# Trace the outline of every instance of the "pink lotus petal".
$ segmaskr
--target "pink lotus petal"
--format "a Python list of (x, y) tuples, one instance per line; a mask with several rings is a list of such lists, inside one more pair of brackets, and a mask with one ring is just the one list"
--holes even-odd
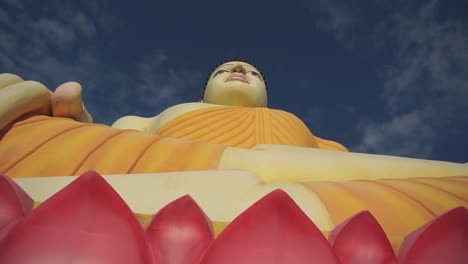
[(463, 207), (458, 207), (451, 210), (416, 230), (406, 237), (400, 249), (400, 253), (398, 257), (398, 263), (416, 263), (432, 264), (438, 263), (445, 264), (463, 264), (468, 263), (468, 210)]
[(211, 222), (201, 209), (191, 197), (187, 195), (172, 202), (159, 211), (154, 217), (147, 230), (147, 235), (148, 241), (153, 250), (156, 263), (172, 264), (181, 263), (197, 263), (214, 238)]
[(34, 201), (30, 197), (27, 193), (26, 193), (12, 180), (6, 176), (0, 174), (0, 241), (17, 222), (21, 219), (29, 214), (32, 210)]
[(235, 219), (219, 236), (205, 254), (201, 262), (205, 264), (218, 263), (241, 263), (245, 264), (256, 263), (320, 263), (324, 264), (333, 263), (339, 263), (328, 242), (319, 230), (283, 190), (275, 190), (254, 204)]
[(122, 199), (102, 177), (94, 171), (90, 171), (79, 177), (69, 185), (50, 198), (33, 211), (30, 216), (14, 227), (0, 244), (0, 263), (32, 263), (36, 264), (73, 263), (152, 263), (152, 257), (142, 229), (134, 215)]
[(363, 211), (351, 217), (333, 229), (330, 234), (329, 239), (335, 253), (340, 260), (342, 264), (391, 264), (396, 263), (396, 259), (390, 243), (385, 233), (379, 224), (371, 214), (367, 211)]

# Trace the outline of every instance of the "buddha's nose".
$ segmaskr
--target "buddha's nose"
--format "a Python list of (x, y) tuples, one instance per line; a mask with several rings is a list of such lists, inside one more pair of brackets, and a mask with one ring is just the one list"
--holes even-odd
[(242, 65), (236, 65), (233, 69), (232, 67), (232, 72), (236, 72), (244, 74), (246, 74), (246, 71)]

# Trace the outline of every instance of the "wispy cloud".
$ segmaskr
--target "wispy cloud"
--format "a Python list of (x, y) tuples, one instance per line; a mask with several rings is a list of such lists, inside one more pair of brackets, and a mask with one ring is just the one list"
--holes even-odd
[(424, 98), (424, 103), (431, 103), (436, 104), (445, 100), (461, 103), (461, 99), (467, 99), (468, 91), (467, 87), (468, 81), (468, 28), (462, 23), (449, 19), (442, 21), (436, 19), (437, 13), (438, 1), (431, 1), (414, 13), (398, 13), (393, 16), (392, 21), (398, 46), (397, 61), (387, 72), (384, 85), (385, 93), (392, 111), (398, 112), (400, 107), (399, 100), (408, 95), (418, 95)]
[(74, 12), (72, 16), (67, 16), (65, 10), (70, 10), (69, 6), (58, 7), (54, 5), (49, 9), (44, 8), (40, 9), (26, 8), (24, 3), (20, 1), (7, 1), (16, 4), (0, 8), (0, 13), (8, 13), (0, 30), (0, 56), (7, 59), (0, 61), (1, 70), (23, 75), (23, 77), (57, 85), (61, 81), (76, 77), (85, 77), (87, 71), (95, 69), (97, 62), (95, 49), (77, 48), (76, 43), (80, 42), (84, 46), (88, 46), (92, 39), (82, 37), (82, 32), (88, 30), (82, 26), (85, 24), (93, 26), (95, 22), (89, 17), (80, 11)]
[(354, 45), (355, 38), (350, 34), (359, 22), (360, 13), (358, 8), (356, 8), (354, 4), (348, 1), (334, 0), (335, 1), (320, 0), (318, 1), (314, 1), (310, 4), (309, 9), (315, 20), (315, 24), (318, 29), (332, 33), (335, 38), (349, 48)]
[(411, 10), (394, 14), (389, 22), (397, 47), (395, 63), (384, 72), (383, 93), (391, 118), (380, 122), (375, 122), (362, 126), (363, 136), (362, 142), (356, 147), (357, 151), (382, 153), (424, 158), (432, 156), (434, 150), (433, 146), (440, 137), (450, 136), (448, 128), (458, 122), (468, 122), (468, 75), (468, 31), (465, 25), (460, 22), (450, 19), (441, 20), (437, 18), (439, 1), (431, 1), (421, 6), (416, 10)]
[(110, 124), (122, 115), (156, 115), (164, 108), (183, 101), (184, 91), (201, 80), (201, 75), (198, 71), (171, 66), (169, 54), (156, 47), (145, 56), (124, 65), (115, 65), (102, 56), (99, 44), (113, 42), (112, 29), (122, 21), (110, 14), (108, 1), (97, 1), (81, 4), (71, 2), (63, 3), (44, 1), (36, 8), (30, 7), (23, 1), (7, 0), (4, 6), (0, 6), (0, 40), (0, 71), (15, 73), (25, 78), (40, 81), (52, 90), (62, 83), (73, 80), (83, 84), (85, 103), (96, 121)]
[(394, 116), (389, 120), (381, 122), (368, 122), (362, 121), (359, 128), (363, 131), (363, 135), (362, 140), (359, 145), (352, 147), (352, 150), (358, 152), (386, 154), (400, 156), (426, 158), (430, 156), (434, 150), (434, 146), (433, 142), (437, 132), (433, 125), (429, 121), (432, 109), (423, 109), (421, 110), (416, 110), (403, 114)]
[[(434, 153), (436, 144), (441, 137), (449, 136), (449, 128), (459, 123), (468, 122), (468, 60), (468, 29), (466, 24), (439, 14), (441, 2), (434, 0), (429, 2), (407, 4), (392, 8), (382, 2), (374, 5), (374, 11), (386, 15), (379, 17), (379, 22), (363, 20), (361, 10), (351, 8), (340, 1), (320, 1), (318, 11), (322, 12), (322, 17), (317, 17), (317, 23), (326, 31), (332, 34), (347, 47), (358, 38), (371, 42), (375, 50), (383, 50), (393, 58), (380, 70), (381, 78), (381, 95), (385, 104), (381, 110), (386, 112), (387, 119), (373, 120), (365, 116), (356, 128), (362, 135), (360, 142), (350, 148), (355, 151), (424, 158), (431, 157)], [(353, 34), (353, 28), (364, 27), (364, 23), (375, 24), (373, 37)], [(379, 6), (386, 11), (378, 10)]]
[[(170, 64), (170, 57), (162, 50), (156, 50), (140, 61), (134, 64), (131, 71), (127, 73), (120, 73), (117, 81), (131, 82), (130, 86), (126, 89), (118, 90), (123, 100), (129, 100), (131, 97), (131, 105), (138, 104), (140, 107), (129, 107), (128, 111), (142, 111), (153, 109), (150, 113), (154, 116), (166, 108), (175, 104), (183, 102), (187, 100), (187, 91), (198, 85), (202, 82), (202, 74), (198, 70), (175, 68)], [(136, 114), (128, 112), (122, 114)]]
[(3, 2), (7, 5), (15, 8), (20, 10), (24, 9), (24, 5), (23, 1), (19, 0), (4, 0)]

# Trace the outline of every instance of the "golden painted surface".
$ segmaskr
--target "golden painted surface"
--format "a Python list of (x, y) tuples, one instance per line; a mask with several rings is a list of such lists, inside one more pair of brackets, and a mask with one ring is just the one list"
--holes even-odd
[[(440, 215), (458, 206), (468, 206), (468, 164), (463, 164), (354, 153), (347, 153), (347, 149), (338, 143), (316, 137), (298, 117), (284, 111), (260, 107), (202, 106), (193, 103), (180, 108), (186, 112), (168, 111), (158, 127), (154, 122), (158, 117), (129, 119), (127, 125), (141, 124), (142, 130), (158, 134), (143, 133), (130, 129), (116, 129), (102, 125), (81, 123), (65, 118), (53, 118), (37, 114), (51, 115), (50, 102), (51, 93), (43, 85), (11, 75), (0, 75), (0, 88), (3, 93), (2, 101), (0, 127), (6, 126), (0, 133), (0, 172), (14, 178), (37, 201), (44, 201), (69, 183), (73, 179), (53, 176), (80, 175), (92, 169), (103, 175), (120, 174), (105, 178), (132, 209), (143, 227), (147, 227), (154, 213), (181, 195), (190, 194), (210, 217), (216, 236), (238, 215), (259, 199), (275, 189), (285, 190), (326, 237), (335, 226), (361, 211), (367, 210), (377, 219), (389, 238), (396, 253), (405, 236)], [(10, 122), (25, 114), (36, 115), (16, 122)], [(175, 172), (166, 174), (157, 172)]]
[(276, 144), (305, 147), (348, 151), (341, 144), (319, 138), (313, 135), (304, 123), (294, 115), (284, 111), (266, 108), (252, 107), (233, 107), (222, 106), (216, 107), (200, 109), (186, 113), (170, 121), (157, 130), (156, 134), (197, 141), (207, 142), (235, 147), (246, 148), (251, 148), (259, 144)]
[(360, 211), (367, 210), (374, 216), (381, 225), (386, 233), (398, 236), (404, 236), (438, 216), (458, 206), (468, 207), (468, 192), (460, 193), (461, 189), (468, 189), (468, 183), (461, 183), (457, 185), (451, 177), (430, 179), (431, 185), (423, 184), (420, 179), (392, 179), (370, 180), (357, 180), (338, 182), (312, 182), (302, 183), (319, 196), (329, 213), (334, 225), (338, 224)]
[(188, 141), (136, 132), (132, 130), (115, 129), (102, 125), (81, 123), (65, 118), (54, 118), (43, 116), (34, 116), (17, 122), (12, 126), (4, 129), (0, 143), (0, 173), (13, 177), (79, 175), (86, 171), (93, 169), (102, 174), (180, 171), (208, 169), (216, 168), (220, 157), (225, 147), (221, 145), (192, 143)]

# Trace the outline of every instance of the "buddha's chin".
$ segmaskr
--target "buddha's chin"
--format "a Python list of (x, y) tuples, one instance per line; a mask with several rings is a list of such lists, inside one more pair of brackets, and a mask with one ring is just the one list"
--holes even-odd
[(225, 92), (215, 95), (211, 103), (215, 104), (231, 106), (238, 106), (253, 107), (257, 106), (256, 100), (255, 100), (254, 96), (244, 91), (235, 90), (233, 91)]

